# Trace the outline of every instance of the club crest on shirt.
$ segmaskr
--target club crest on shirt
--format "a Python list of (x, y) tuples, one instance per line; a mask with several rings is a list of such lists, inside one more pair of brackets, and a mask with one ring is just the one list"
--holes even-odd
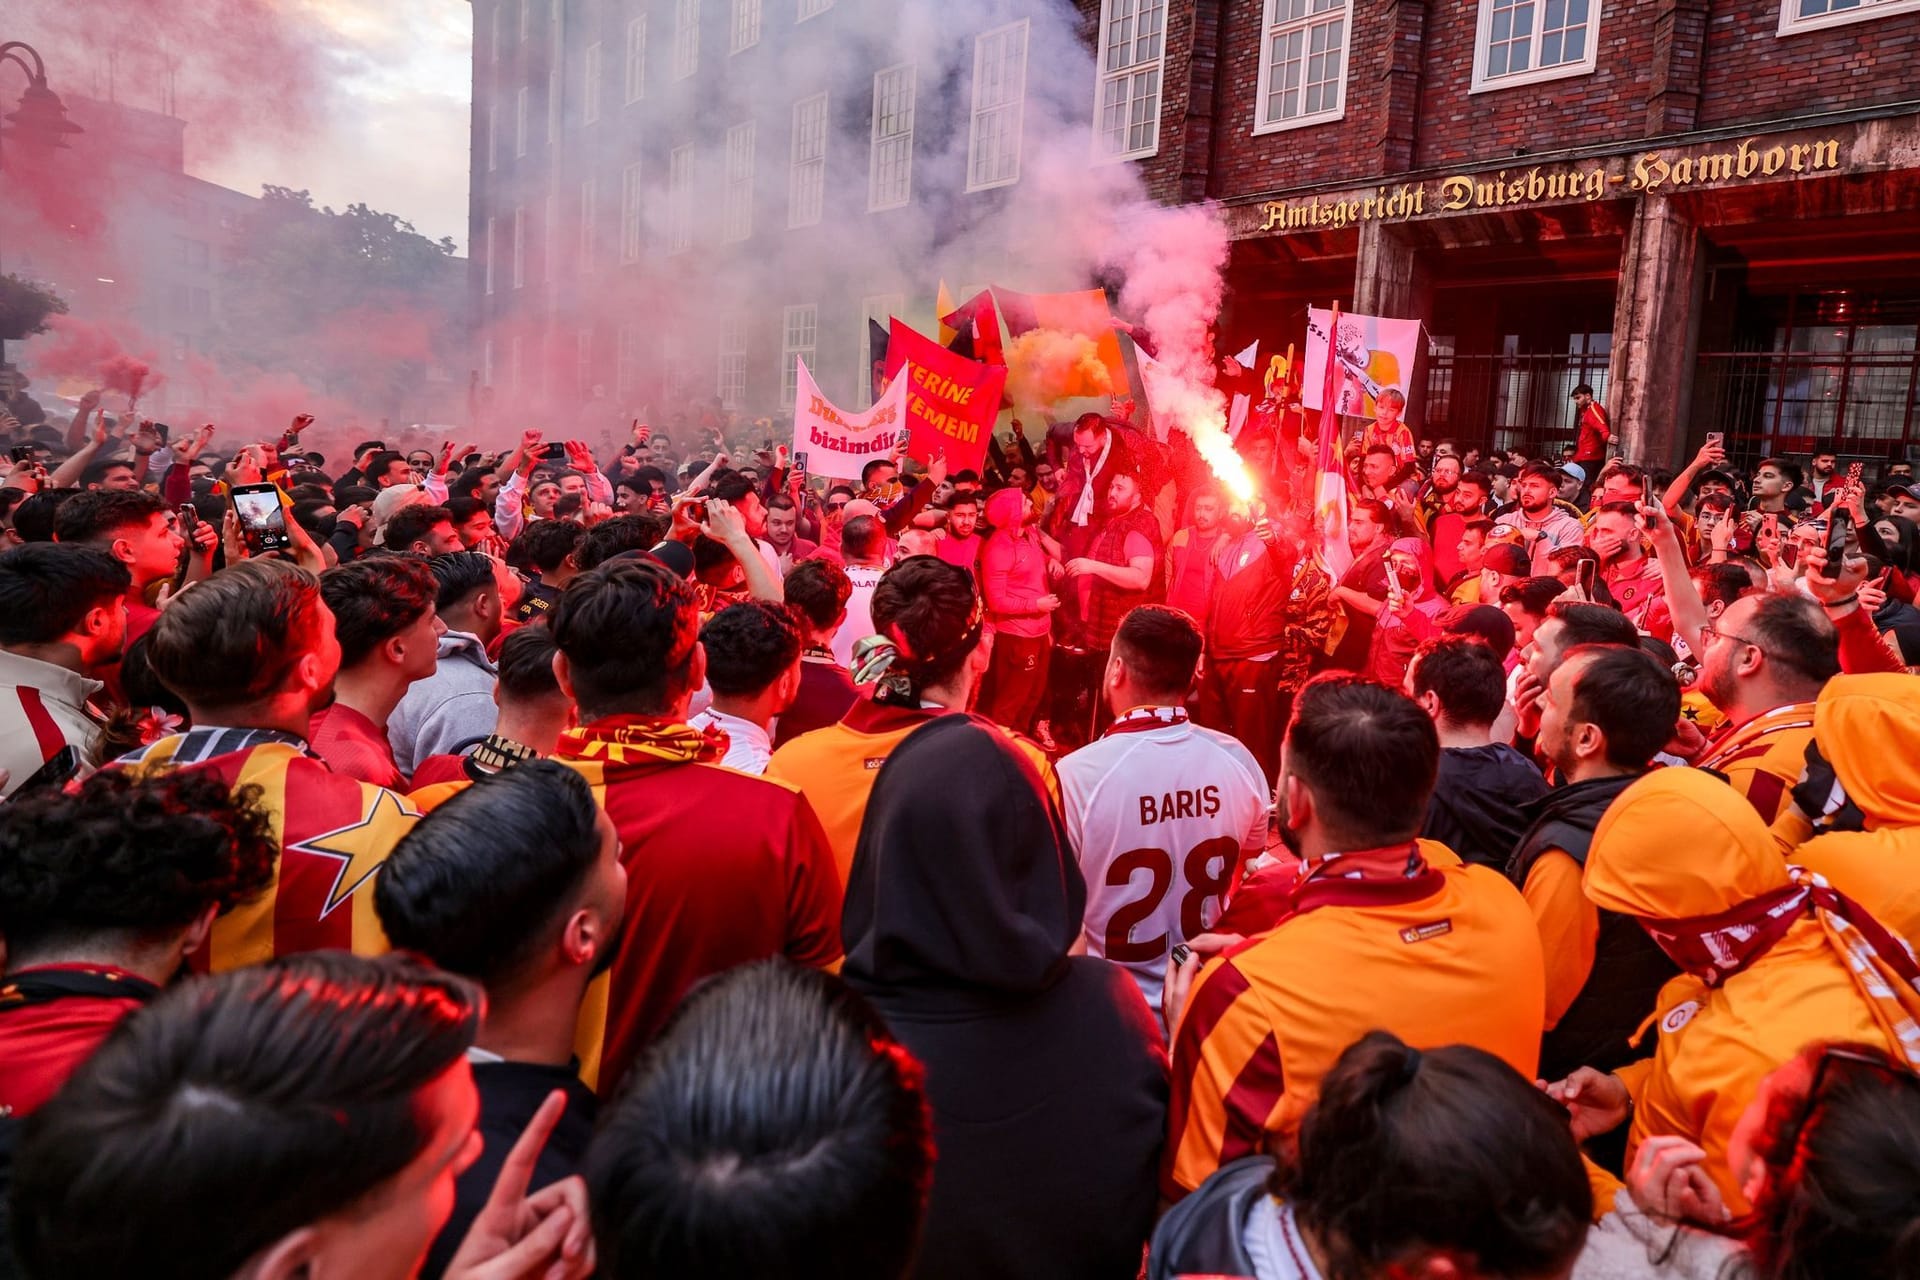
[(1675, 1033), (1688, 1024), (1699, 1011), (1701, 1006), (1697, 1001), (1686, 1001), (1674, 1007), (1662, 1017), (1660, 1025), (1663, 1033)]
[(1406, 944), (1414, 944), (1442, 936), (1452, 932), (1451, 918), (1437, 921), (1423, 923), (1406, 927), (1399, 931), (1400, 940)]

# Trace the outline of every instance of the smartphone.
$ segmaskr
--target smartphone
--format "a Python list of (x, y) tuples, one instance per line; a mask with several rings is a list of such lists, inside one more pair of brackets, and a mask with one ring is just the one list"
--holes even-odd
[(1706, 433), (1705, 443), (1708, 447), (1719, 448), (1724, 448), (1724, 433), (1717, 431)]
[(32, 461), (36, 447), (30, 444), (12, 446), (9, 451), (10, 459), (15, 463)]
[(39, 790), (60, 788), (77, 775), (81, 765), (81, 758), (74, 745), (66, 744), (12, 792), (12, 798), (16, 799)]
[(564, 442), (555, 441), (547, 444), (541, 452), (541, 457), (552, 460), (560, 460), (566, 458), (566, 450)]
[(1177, 944), (1171, 949), (1170, 957), (1175, 967), (1185, 966), (1191, 956), (1191, 950), (1186, 944)]
[(1777, 514), (1768, 513), (1763, 516), (1762, 522), (1764, 535), (1770, 539), (1779, 537), (1778, 519)]
[(1576, 564), (1576, 585), (1586, 598), (1590, 600), (1594, 589), (1595, 575), (1597, 567), (1597, 560), (1583, 559)]
[(804, 451), (796, 451), (793, 455), (793, 469), (803, 475), (808, 474), (808, 453)]
[(1839, 575), (1845, 554), (1853, 537), (1853, 523), (1851, 513), (1844, 508), (1837, 508), (1829, 514), (1826, 538), (1827, 574), (1835, 578)]
[(1848, 464), (1846, 476), (1849, 487), (1858, 487), (1862, 481), (1864, 466), (1862, 462), (1855, 461)]
[(197, 526), (199, 519), (197, 508), (192, 503), (183, 503), (177, 508), (182, 530), (190, 533)]
[(250, 554), (287, 550), (291, 543), (279, 489), (274, 484), (264, 484), (236, 486), (230, 491), (230, 499), (238, 521), (243, 540)]
[(905, 450), (909, 447), (910, 441), (910, 428), (903, 426), (898, 433), (896, 441), (897, 448), (901, 450)]

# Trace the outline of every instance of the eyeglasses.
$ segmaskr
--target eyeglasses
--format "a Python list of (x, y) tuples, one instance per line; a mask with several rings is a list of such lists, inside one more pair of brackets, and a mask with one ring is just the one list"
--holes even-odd
[(838, 502), (830, 502), (826, 504), (826, 509), (830, 511), (837, 511), (842, 510), (850, 504), (846, 501), (840, 501)]
[(1710, 624), (1703, 624), (1701, 628), (1701, 635), (1712, 638), (1716, 637), (1757, 648), (1763, 648), (1759, 643), (1748, 638), (1722, 631)]
[(1789, 1161), (1797, 1159), (1804, 1137), (1804, 1129), (1821, 1100), (1831, 1064), (1837, 1061), (1865, 1067), (1897, 1082), (1912, 1085), (1920, 1084), (1920, 1077), (1883, 1057), (1836, 1045), (1830, 1045), (1822, 1049), (1805, 1095), (1800, 1101), (1794, 1119), (1783, 1133), (1789, 1140), (1783, 1151)]

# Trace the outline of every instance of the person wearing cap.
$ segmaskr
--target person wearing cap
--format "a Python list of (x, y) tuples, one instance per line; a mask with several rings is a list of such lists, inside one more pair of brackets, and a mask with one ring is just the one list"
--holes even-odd
[[(1477, 581), (1478, 600), (1490, 604), (1502, 604), (1504, 593), (1508, 587), (1534, 576), (1531, 559), (1523, 547), (1511, 541), (1491, 541), (1486, 545)], [(1494, 537), (1496, 533), (1489, 531), (1488, 538)]]
[(1564, 546), (1579, 544), (1585, 534), (1579, 519), (1556, 502), (1565, 475), (1560, 468), (1535, 461), (1524, 466), (1515, 487), (1516, 508), (1502, 514), (1496, 527), (1496, 537), (1504, 530), (1517, 534), (1529, 553), (1533, 574), (1551, 575), (1551, 553)]
[(1908, 1068), (1920, 1067), (1920, 971), (1908, 950), (1862, 906), (1782, 857), (1766, 825), (1742, 796), (1708, 772), (1667, 767), (1643, 775), (1613, 801), (1594, 833), (1581, 884), (1595, 907), (1634, 918), (1682, 972), (1660, 990), (1653, 1013), (1654, 1053), (1607, 1074), (1584, 1066), (1548, 1086), (1549, 1095), (1569, 1107), (1575, 1135), (1584, 1139), (1630, 1121), (1626, 1157), (1630, 1167), (1641, 1145), (1657, 1135), (1677, 1135), (1704, 1149), (1704, 1169), (1735, 1218), (1750, 1208), (1744, 1176), (1729, 1160), (1738, 1121), (1766, 1075), (1815, 1041), (1841, 1041), (1882, 1049)]
[(1583, 506), (1582, 498), (1588, 479), (1588, 472), (1581, 464), (1570, 461), (1563, 461), (1559, 466), (1561, 478), (1558, 495), (1561, 500), (1577, 506)]
[(1920, 485), (1895, 486), (1891, 491), (1892, 503), (1886, 514), (1914, 521), (1920, 521)]
[(1604, 406), (1596, 400), (1593, 386), (1583, 382), (1574, 387), (1570, 397), (1575, 407), (1577, 434), (1573, 463), (1582, 465), (1582, 482), (1606, 458), (1607, 448), (1612, 438), (1610, 418)]

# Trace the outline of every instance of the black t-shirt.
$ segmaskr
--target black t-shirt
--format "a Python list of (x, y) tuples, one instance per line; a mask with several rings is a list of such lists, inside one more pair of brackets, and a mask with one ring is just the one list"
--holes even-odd
[[(1347, 631), (1325, 665), (1329, 669), (1360, 671), (1366, 667), (1376, 620), (1354, 608), (1346, 610), (1348, 621)], [(1388, 598), (1386, 554), (1390, 544), (1384, 540), (1358, 557), (1340, 581), (1340, 585), (1382, 601)]]

